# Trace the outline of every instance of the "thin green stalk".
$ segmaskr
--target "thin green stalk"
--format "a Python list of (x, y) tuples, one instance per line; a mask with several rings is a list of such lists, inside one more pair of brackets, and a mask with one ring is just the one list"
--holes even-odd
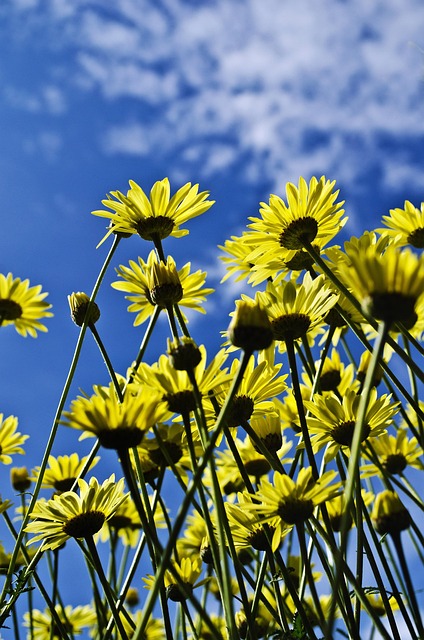
[[(345, 507), (346, 511), (342, 519), (340, 533), (340, 553), (336, 559), (335, 572), (335, 581), (334, 590), (337, 591), (343, 578), (342, 573), (341, 560), (346, 554), (349, 525), (349, 515), (354, 494), (357, 477), (356, 469), (358, 467), (361, 449), (362, 436), (374, 377), (384, 346), (386, 338), (389, 328), (386, 322), (381, 322), (378, 335), (367, 372), (363, 392), (361, 396), (350, 451), (350, 455), (345, 490)], [(335, 611), (335, 601), (333, 601), (329, 614), (328, 621), (328, 629), (329, 637), (331, 637)]]
[(115, 389), (119, 400), (121, 403), (123, 400), (123, 394), (121, 388), (117, 379), (116, 374), (111, 362), (108, 354), (101, 339), (97, 329), (93, 323), (89, 323), (89, 327), (96, 342), (98, 346)]
[[(4, 604), (11, 583), (15, 568), (20, 546), (24, 537), (24, 531), (29, 519), (29, 516), (35, 506), (41, 487), (44, 474), (57, 432), (61, 415), (68, 395), (75, 372), (79, 358), (87, 327), (86, 319), (80, 330), (77, 342), (67, 376), (56, 411), (42, 461), (40, 465), (37, 481), (33, 493), (27, 512), (24, 517), (11, 559), (9, 568), (0, 597), (0, 602)], [(115, 236), (112, 246), (101, 269), (90, 297), (90, 301), (88, 305), (85, 318), (88, 319), (90, 311), (105, 274), (120, 240), (119, 236)], [(3, 607), (0, 614), (0, 627), (2, 626), (10, 611), (16, 599), (17, 595), (15, 593)], [(27, 568), (22, 575), (23, 584), (25, 584), (29, 577)], [(41, 552), (35, 556), (32, 564), (34, 567), (43, 553)]]
[[(305, 535), (304, 523), (303, 522), (296, 525), (296, 529), (299, 543), (300, 556), (303, 561), (303, 571), (305, 572), (307, 581), (311, 594), (317, 616), (319, 620), (321, 629), (325, 629), (325, 620), (320, 601), (315, 584), (315, 580), (312, 573), (312, 567), (311, 556), (308, 552)], [(302, 599), (303, 595), (300, 590), (299, 595)]]
[(405, 582), (410, 608), (417, 628), (419, 637), (424, 639), (424, 627), (419, 606), (406, 559), (402, 542), (400, 531), (390, 534), (397, 553), (399, 562)]
[(125, 394), (125, 391), (128, 385), (132, 383), (137, 372), (139, 366), (143, 359), (144, 355), (158, 318), (162, 309), (156, 305), (155, 307), (142, 341), (140, 345), (138, 354), (136, 359), (133, 365), (129, 376), (124, 387), (123, 393)]

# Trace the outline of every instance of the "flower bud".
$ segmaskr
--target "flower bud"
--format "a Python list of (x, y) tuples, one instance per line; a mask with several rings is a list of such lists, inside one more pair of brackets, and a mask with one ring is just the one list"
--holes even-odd
[(270, 321), (264, 309), (257, 303), (241, 300), (236, 302), (236, 309), (228, 329), (228, 337), (233, 345), (240, 348), (249, 353), (255, 350), (262, 350), (267, 348), (273, 343), (273, 333)]
[(31, 485), (31, 480), (29, 476), (28, 469), (25, 467), (12, 467), (10, 474), (11, 484), (13, 489), (21, 493), (25, 492)]
[(168, 348), (167, 352), (172, 366), (175, 370), (192, 371), (200, 362), (202, 357), (199, 348), (191, 338), (183, 337), (180, 339), (175, 339), (171, 342), (168, 338)]
[[(71, 314), (71, 318), (76, 325), (81, 327), (83, 325), (90, 302), (90, 298), (83, 292), (73, 292), (68, 298)], [(86, 321), (88, 325), (96, 323), (100, 317), (100, 311), (98, 305), (93, 301), (90, 306), (89, 316)]]
[(154, 262), (148, 277), (148, 283), (151, 300), (153, 304), (163, 308), (177, 303), (183, 298), (183, 291), (178, 272), (174, 260), (169, 256), (166, 262)]

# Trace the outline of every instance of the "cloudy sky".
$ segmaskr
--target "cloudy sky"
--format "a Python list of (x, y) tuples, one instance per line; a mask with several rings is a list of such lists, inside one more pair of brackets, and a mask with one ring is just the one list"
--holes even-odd
[[(215, 247), (242, 230), (248, 215), (257, 215), (258, 203), (272, 192), (283, 195), (286, 182), (323, 175), (337, 180), (349, 219), (347, 234), (357, 234), (378, 224), (390, 208), (402, 206), (406, 198), (419, 205), (423, 197), (424, 87), (424, 7), (421, 0), (113, 0), (2, 0), (0, 7), (0, 187), (2, 208), (1, 271), (42, 284), (54, 306), (55, 317), (48, 322), (49, 332), (35, 340), (16, 337), (12, 329), (2, 330), (0, 412), (19, 415), (21, 429), (30, 434), (34, 465), (40, 458), (78, 332), (68, 319), (66, 295), (75, 290), (90, 291), (108, 248), (94, 249), (104, 231), (104, 221), (89, 215), (109, 190), (126, 190), (129, 178), (148, 190), (155, 181), (169, 175), (173, 189), (188, 181), (197, 182), (217, 201), (213, 209), (190, 224), (190, 237), (166, 245), (179, 264), (189, 260), (210, 273), (209, 285), (217, 288), (224, 303), (211, 302), (210, 315), (216, 328), (210, 338), (219, 344), (218, 328), (225, 328), (233, 294), (218, 286), (222, 272)], [(132, 326), (121, 293), (109, 289), (112, 273), (99, 299), (103, 313), (99, 326), (117, 370), (124, 372), (135, 353), (141, 336)], [(75, 385), (89, 391), (92, 384), (107, 381), (95, 349), (88, 339)], [(120, 245), (115, 267), (151, 250), (135, 237)], [(201, 316), (191, 325), (196, 339), (204, 341), (205, 325)]]

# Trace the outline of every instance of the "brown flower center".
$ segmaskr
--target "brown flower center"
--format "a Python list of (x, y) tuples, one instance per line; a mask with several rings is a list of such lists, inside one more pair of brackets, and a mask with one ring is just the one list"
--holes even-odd
[(318, 223), (314, 218), (308, 217), (303, 217), (293, 221), (281, 232), (279, 239), (280, 246), (286, 249), (293, 250), (299, 250), (303, 249), (305, 245), (310, 244), (316, 237), (318, 230)]
[(415, 310), (416, 296), (408, 295), (398, 292), (387, 292), (381, 293), (375, 292), (363, 301), (363, 307), (365, 311), (377, 319), (385, 321), (390, 324), (397, 322), (401, 322), (410, 325), (413, 318), (416, 317)]
[(286, 499), (280, 503), (277, 512), (278, 514), (285, 523), (295, 525), (303, 522), (312, 516), (314, 508), (313, 501), (294, 497)]
[(275, 340), (283, 341), (290, 340), (294, 340), (300, 338), (305, 335), (309, 328), (311, 323), (310, 317), (306, 314), (298, 313), (293, 313), (284, 315), (272, 320), (271, 324)]
[(424, 248), (424, 228), (417, 228), (412, 233), (408, 235), (407, 239), (408, 243), (415, 247), (420, 249)]
[(122, 426), (114, 429), (104, 429), (97, 434), (101, 445), (102, 446), (107, 449), (113, 449), (117, 450), (122, 449), (129, 449), (138, 446), (141, 442), (145, 432), (138, 427)]
[(154, 241), (156, 238), (161, 240), (169, 236), (172, 232), (175, 225), (173, 220), (166, 216), (157, 216), (155, 217), (151, 216), (138, 221), (136, 225), (136, 230), (140, 237), (146, 240)]
[(0, 321), (12, 321), (17, 319), (22, 316), (22, 307), (16, 302), (8, 298), (3, 298), (5, 299), (0, 299)]
[(150, 290), (150, 301), (154, 304), (160, 307), (165, 307), (180, 302), (183, 296), (183, 289), (181, 284), (166, 283), (157, 286)]
[(169, 411), (181, 414), (186, 414), (191, 412), (195, 410), (196, 405), (194, 395), (191, 390), (186, 390), (178, 392), (167, 394), (163, 396), (163, 399), (167, 401)]
[(104, 513), (100, 511), (88, 511), (88, 512), (80, 514), (72, 518), (64, 525), (63, 530), (68, 536), (75, 538), (82, 538), (94, 535), (96, 533), (101, 529), (106, 519), (106, 517)]
[(168, 460), (175, 464), (181, 459), (183, 452), (181, 446), (176, 443), (172, 442), (163, 442), (163, 446), (165, 450), (165, 452), (162, 448), (158, 448), (149, 450), (149, 456), (152, 461), (159, 466), (163, 464), (167, 466), (168, 464)]
[(233, 400), (229, 408), (226, 419), (226, 423), (228, 427), (237, 427), (242, 425), (250, 419), (254, 409), (254, 402), (248, 395), (236, 395)]
[(54, 481), (53, 485), (58, 494), (62, 493), (66, 491), (70, 491), (75, 483), (76, 479), (75, 477), (70, 477)]
[(397, 453), (388, 455), (386, 459), (382, 465), (389, 474), (400, 474), (405, 469), (407, 465), (407, 461), (404, 455), (400, 453)]
[[(352, 443), (355, 427), (355, 421), (351, 420), (340, 423), (329, 432), (336, 443), (342, 446), (346, 446), (350, 447)], [(371, 430), (369, 425), (364, 425), (361, 440), (362, 443), (369, 435)]]
[(320, 377), (320, 383), (321, 391), (335, 391), (339, 385), (341, 381), (341, 375), (339, 370), (335, 369), (331, 369), (324, 373)]

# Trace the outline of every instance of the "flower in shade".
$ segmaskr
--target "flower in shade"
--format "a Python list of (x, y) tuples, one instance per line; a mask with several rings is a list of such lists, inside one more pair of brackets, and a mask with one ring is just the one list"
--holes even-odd
[(417, 319), (415, 308), (418, 300), (424, 291), (424, 256), (419, 257), (408, 248), (401, 250), (394, 246), (390, 246), (381, 254), (375, 245), (350, 254), (350, 264), (342, 261), (339, 266), (339, 274), (342, 280), (355, 295), (361, 303), (364, 314), (369, 315), (378, 320), (384, 320), (390, 325), (395, 322), (401, 322), (408, 328), (413, 327)]
[(48, 294), (42, 291), (42, 287), (38, 285), (31, 287), (28, 279), (22, 280), (19, 278), (14, 278), (12, 274), (8, 272), (7, 276), (0, 274), (0, 326), (7, 326), (13, 324), (17, 332), (24, 337), (29, 334), (32, 337), (37, 337), (37, 331), (47, 331), (47, 328), (39, 321), (44, 318), (51, 317), (53, 314), (47, 310), (52, 306), (44, 300)]
[(131, 393), (126, 393), (121, 401), (117, 398), (112, 382), (108, 388), (100, 387), (95, 387), (95, 392), (91, 397), (79, 396), (71, 404), (70, 410), (63, 413), (62, 424), (83, 431), (85, 437), (94, 436), (98, 437), (102, 446), (111, 449), (129, 449), (140, 444), (146, 431), (155, 423), (161, 419), (165, 412), (165, 407), (157, 393), (153, 393), (150, 389), (133, 386)]
[[(349, 449), (353, 439), (361, 396), (357, 394), (355, 390), (347, 390), (341, 400), (332, 392), (324, 396), (315, 395), (313, 401), (305, 401), (305, 406), (311, 414), (307, 419), (308, 430), (311, 435), (311, 443), (314, 452), (318, 452), (323, 446), (328, 445), (324, 458), (325, 462), (332, 460), (340, 449)], [(398, 405), (391, 400), (391, 395), (384, 394), (378, 398), (376, 389), (372, 388), (364, 420), (361, 442), (381, 435), (392, 422), (398, 411)]]
[(266, 310), (271, 323), (275, 341), (297, 340), (308, 334), (314, 334), (323, 322), (324, 317), (332, 307), (337, 303), (338, 297), (327, 283), (323, 275), (312, 280), (310, 273), (306, 273), (301, 284), (290, 281), (283, 281), (276, 285), (268, 283), (265, 292), (257, 292), (255, 298)]
[(42, 549), (54, 549), (62, 545), (71, 537), (79, 539), (92, 536), (101, 530), (104, 524), (114, 516), (122, 503), (127, 499), (128, 495), (124, 493), (124, 480), (115, 481), (115, 475), (113, 474), (100, 485), (96, 478), (91, 478), (88, 484), (84, 479), (78, 479), (79, 495), (73, 491), (67, 491), (47, 501), (38, 501), (30, 514), (31, 522), (24, 528), (28, 533), (37, 534), (29, 541), (31, 543), (42, 541)]
[(10, 476), (11, 484), (14, 490), (22, 493), (28, 490), (31, 485), (31, 479), (29, 475), (27, 467), (12, 467), (11, 469)]
[[(202, 566), (198, 559), (191, 559), (187, 557), (182, 557), (179, 563), (175, 561), (172, 563), (173, 571), (167, 570), (164, 576), (164, 582), (168, 599), (177, 602), (181, 602), (191, 595), (193, 590), (197, 586), (204, 582), (195, 584), (201, 574)], [(145, 582), (145, 588), (149, 589), (153, 587), (155, 580), (154, 576), (150, 575), (142, 580)]]
[(255, 513), (245, 508), (253, 505), (252, 498), (248, 493), (244, 494), (238, 493), (239, 503), (232, 504), (227, 502), (225, 505), (232, 537), (237, 550), (252, 548), (256, 550), (267, 550), (277, 528), (279, 527), (281, 536), (277, 546), (280, 546), (283, 537), (291, 530), (292, 526), (281, 527), (280, 518), (276, 515), (265, 523), (261, 521), (259, 521)]
[(151, 251), (146, 262), (140, 256), (137, 262), (131, 260), (128, 267), (121, 265), (116, 271), (121, 280), (112, 283), (112, 287), (129, 294), (124, 297), (131, 303), (127, 310), (137, 314), (133, 326), (138, 326), (150, 318), (156, 306), (163, 308), (168, 304), (176, 304), (205, 314), (202, 304), (206, 301), (206, 297), (215, 290), (205, 287), (206, 273), (199, 270), (190, 274), (191, 263), (187, 264), (177, 271), (174, 260), (169, 256), (167, 263), (158, 263), (155, 252)]
[[(81, 634), (84, 628), (91, 627), (97, 623), (97, 616), (95, 610), (89, 605), (72, 607), (71, 605), (55, 605), (55, 611), (57, 616), (62, 624), (64, 629), (71, 637)], [(33, 640), (59, 640), (63, 637), (60, 630), (52, 616), (51, 612), (48, 608), (43, 611), (37, 609), (33, 609), (30, 616), (29, 612), (24, 612), (24, 627), (31, 628), (31, 632), (27, 637)]]
[(21, 446), (29, 437), (28, 435), (23, 435), (17, 431), (18, 425), (18, 418), (14, 416), (9, 416), (3, 420), (3, 415), (5, 414), (0, 413), (0, 462), (4, 464), (11, 464), (12, 460), (11, 455), (18, 454), (24, 454), (25, 452)]
[[(50, 488), (59, 493), (71, 490), (71, 489), (82, 472), (88, 460), (88, 455), (80, 459), (77, 453), (73, 453), (70, 455), (58, 456), (57, 458), (50, 454), (48, 460), (48, 465), (43, 474), (41, 487), (46, 488)], [(35, 482), (39, 479), (40, 467), (37, 467), (33, 470), (31, 479)], [(101, 458), (96, 456), (91, 462), (87, 470), (92, 469)]]
[(252, 353), (255, 350), (264, 350), (271, 346), (273, 339), (273, 334), (272, 327), (266, 312), (259, 303), (253, 303), (246, 300), (238, 300), (236, 303), (236, 309), (228, 329), (228, 337), (233, 345), (241, 348), (248, 353)]
[(257, 521), (262, 523), (271, 522), (278, 516), (279, 520), (272, 539), (272, 549), (275, 551), (280, 543), (282, 534), (288, 525), (298, 525), (309, 519), (313, 515), (315, 507), (332, 498), (340, 493), (341, 486), (340, 482), (330, 484), (337, 475), (335, 471), (326, 471), (316, 482), (313, 478), (311, 466), (300, 470), (296, 481), (287, 475), (274, 471), (273, 481), (263, 478), (255, 495), (252, 504), (245, 504), (246, 511), (256, 513)]
[(179, 237), (189, 234), (188, 230), (179, 228), (188, 220), (206, 212), (215, 202), (208, 200), (209, 191), (199, 192), (198, 185), (185, 184), (171, 197), (169, 180), (166, 178), (153, 184), (149, 198), (141, 187), (133, 181), (129, 180), (130, 188), (125, 195), (119, 191), (113, 191), (101, 203), (112, 211), (100, 210), (92, 211), (93, 214), (110, 220), (110, 227), (102, 242), (112, 233), (138, 234), (141, 238), (157, 242), (169, 236)]
[(419, 209), (410, 202), (406, 200), (403, 208), (390, 209), (390, 216), (383, 216), (382, 220), (386, 226), (377, 230), (377, 232), (389, 237), (395, 245), (400, 246), (410, 245), (419, 249), (424, 249), (424, 202), (421, 203), (421, 208)]
[(256, 285), (268, 278), (274, 278), (279, 270), (301, 270), (312, 265), (312, 260), (304, 248), (311, 245), (318, 251), (334, 237), (346, 222), (348, 218), (342, 218), (344, 201), (337, 202), (339, 191), (334, 190), (335, 181), (330, 182), (323, 175), (318, 181), (316, 177), (311, 178), (309, 184), (301, 177), (297, 187), (289, 182), (286, 187), (287, 204), (278, 195), (270, 195), (269, 204), (262, 202), (260, 206), (261, 218), (250, 217), (252, 222), (249, 226), (255, 233), (250, 235), (246, 242), (256, 245), (246, 259), (253, 264), (254, 273), (251, 279)]
[(424, 454), (423, 450), (415, 437), (409, 439), (405, 428), (398, 428), (395, 435), (384, 434), (370, 443), (370, 447), (365, 447), (364, 456), (370, 460), (371, 464), (366, 464), (362, 469), (363, 474), (367, 476), (380, 474), (380, 465), (385, 472), (391, 475), (402, 474), (407, 467), (412, 467), (420, 470), (424, 470), (424, 464), (420, 459)]

